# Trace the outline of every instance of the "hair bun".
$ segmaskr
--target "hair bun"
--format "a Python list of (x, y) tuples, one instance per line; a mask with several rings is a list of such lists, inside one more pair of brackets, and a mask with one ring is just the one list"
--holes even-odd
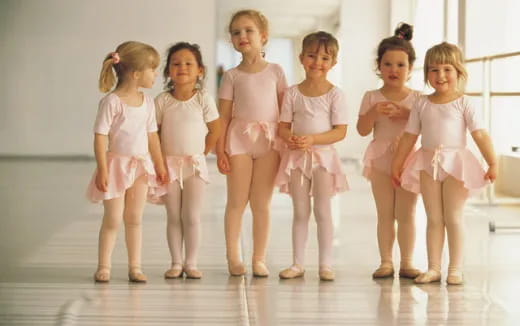
[(396, 37), (409, 41), (412, 39), (413, 35), (413, 26), (403, 22), (401, 22), (397, 27), (395, 30), (394, 35)]

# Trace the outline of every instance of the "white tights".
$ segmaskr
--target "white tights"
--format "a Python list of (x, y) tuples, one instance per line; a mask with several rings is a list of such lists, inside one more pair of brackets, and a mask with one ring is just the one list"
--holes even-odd
[(332, 246), (334, 233), (331, 210), (331, 198), (333, 194), (333, 176), (327, 172), (324, 168), (317, 168), (312, 173), (312, 190), (311, 187), (311, 180), (305, 177), (302, 178), (302, 172), (298, 169), (292, 170), (289, 185), (289, 191), (292, 197), (293, 207), (294, 211), (293, 216), (292, 236), (293, 250), (293, 263), (304, 267), (305, 248), (308, 235), (308, 227), (311, 210), (311, 197), (309, 193), (312, 191), (313, 201), (313, 210), (317, 226), (317, 233), (319, 248), (319, 263), (320, 267), (330, 267), (332, 264)]
[(115, 243), (119, 227), (122, 220), (124, 221), (125, 229), (125, 239), (128, 252), (128, 265), (130, 269), (136, 268), (139, 269), (141, 265), (142, 230), (141, 224), (148, 188), (146, 181), (147, 177), (143, 175), (138, 178), (130, 188), (126, 190), (124, 196), (104, 201), (104, 215), (99, 235), (98, 264), (99, 268), (110, 268), (111, 264), (111, 257)]
[(378, 220), (377, 225), (377, 235), (381, 261), (381, 265), (392, 266), (392, 255), (393, 247), (396, 236), (395, 225), (397, 221), (397, 239), (399, 246), (401, 259), (400, 264), (401, 268), (412, 268), (412, 258), (415, 241), (415, 210), (417, 199), (417, 195), (400, 188), (394, 188), (390, 176), (376, 169), (372, 169), (371, 174), (371, 182), (374, 199), (376, 204)]
[[(198, 176), (194, 175), (183, 181), (183, 189), (181, 189), (178, 180), (168, 185), (168, 193), (165, 197), (165, 202), (167, 213), (167, 236), (168, 244), (171, 256), (172, 265), (186, 266), (192, 268), (196, 268), (199, 242), (201, 209), (204, 198), (205, 182)], [(185, 249), (185, 260), (183, 265), (183, 258), (182, 254), (183, 242)]]
[(450, 176), (446, 177), (443, 181), (435, 181), (430, 175), (421, 170), (420, 180), (421, 184), (421, 190), (427, 216), (427, 237), (428, 269), (440, 273), (441, 269), (441, 263), (442, 251), (444, 244), (445, 230), (448, 236), (449, 258), (448, 272), (461, 271), (463, 259), (463, 211), (464, 205), (468, 196), (468, 190), (463, 187), (463, 183)]

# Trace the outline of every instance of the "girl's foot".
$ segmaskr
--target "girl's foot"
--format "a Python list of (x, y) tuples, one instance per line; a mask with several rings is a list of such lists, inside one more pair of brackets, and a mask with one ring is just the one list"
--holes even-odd
[(229, 274), (232, 276), (242, 276), (246, 274), (246, 270), (244, 265), (240, 261), (236, 262), (234, 262), (228, 261), (228, 266)]
[(297, 264), (294, 264), (288, 268), (283, 270), (279, 273), (279, 277), (282, 279), (289, 279), (303, 277), (304, 275), (305, 270), (301, 266)]
[(104, 266), (100, 265), (94, 275), (94, 278), (95, 282), (104, 283), (109, 282), (110, 278), (110, 267), (108, 266)]
[(145, 274), (141, 271), (140, 267), (130, 267), (129, 270), (128, 277), (130, 282), (141, 283), (145, 283), (147, 280), (147, 278)]
[(192, 279), (200, 279), (202, 276), (202, 272), (199, 271), (196, 267), (192, 266), (185, 266), (184, 269), (184, 273), (185, 273), (187, 278)]
[(372, 277), (373, 279), (388, 278), (393, 277), (394, 275), (394, 269), (392, 265), (388, 265), (382, 264), (380, 267), (373, 272)]
[(403, 268), (402, 266), (399, 271), (399, 277), (404, 278), (410, 279), (414, 279), (421, 274), (421, 271), (418, 269), (411, 267)]
[(463, 281), (463, 276), (462, 272), (458, 271), (449, 271), (448, 274), (446, 281), (448, 285), (459, 285), (463, 284), (464, 280)]
[(429, 270), (426, 272), (421, 274), (414, 279), (414, 282), (418, 284), (424, 284), (434, 282), (439, 282), (441, 278), (441, 276), (440, 272), (433, 270)]
[(319, 270), (319, 276), (320, 280), (325, 281), (333, 281), (335, 278), (335, 274), (331, 267), (327, 266), (321, 266)]
[(268, 277), (269, 273), (269, 271), (263, 261), (256, 261), (252, 263), (253, 275), (253, 276), (258, 277)]
[(182, 277), (183, 270), (182, 265), (178, 264), (172, 264), (172, 267), (165, 272), (164, 275), (165, 279), (172, 279)]

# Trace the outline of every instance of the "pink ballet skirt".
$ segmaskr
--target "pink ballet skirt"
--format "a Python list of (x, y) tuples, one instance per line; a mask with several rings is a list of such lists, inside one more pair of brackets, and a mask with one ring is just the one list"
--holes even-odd
[(349, 189), (347, 179), (341, 168), (341, 162), (334, 147), (330, 146), (326, 147), (313, 147), (307, 150), (294, 150), (284, 149), (283, 152), (279, 169), (274, 183), (280, 188), (280, 192), (289, 193), (289, 186), (291, 171), (295, 169), (300, 169), (306, 177), (312, 180), (312, 170), (319, 167), (325, 168), (327, 172), (333, 175), (334, 184), (333, 194), (345, 191)]
[(260, 156), (268, 152), (271, 148), (279, 151), (281, 147), (282, 141), (277, 135), (278, 122), (258, 121), (247, 121), (234, 118), (231, 121), (228, 127), (228, 135), (226, 143), (226, 151), (229, 156), (241, 154), (260, 154)]
[(401, 186), (407, 190), (416, 193), (420, 193), (420, 171), (426, 171), (435, 180), (443, 181), (449, 175), (462, 182), (465, 188), (469, 190), (469, 195), (474, 195), (478, 193), (480, 189), (490, 183), (484, 177), (486, 173), (481, 164), (472, 152), (466, 148), (444, 148), (440, 146), (433, 150), (422, 148), (412, 154), (409, 161), (405, 164), (401, 179)]
[[(206, 157), (202, 154), (195, 154), (197, 155), (177, 156), (166, 156), (165, 161), (169, 175), (170, 183), (174, 183), (178, 179), (181, 190), (183, 187), (183, 181), (188, 178), (194, 175), (198, 175), (202, 180), (209, 184), (209, 175), (206, 162)], [(149, 192), (148, 201), (155, 204), (164, 204), (164, 196), (166, 193), (167, 185), (161, 185), (153, 192)]]
[[(375, 169), (386, 174), (386, 175), (391, 176), (391, 169), (392, 161), (395, 155), (394, 141), (384, 140), (377, 140), (373, 139), (369, 144), (365, 152), (363, 159), (363, 164), (364, 166), (362, 174), (365, 178), (370, 179), (372, 169)], [(407, 158), (404, 165), (406, 166), (411, 158), (412, 154), (410, 154)]]
[(102, 201), (120, 197), (124, 195), (126, 190), (131, 187), (138, 178), (143, 175), (147, 175), (147, 183), (149, 187), (149, 193), (152, 192), (155, 196), (159, 196), (165, 193), (165, 189), (159, 187), (154, 167), (149, 154), (138, 156), (130, 156), (107, 152), (108, 183), (107, 192), (102, 192), (97, 189), (95, 182), (97, 171), (95, 171), (87, 188), (86, 197), (92, 202), (97, 203)]

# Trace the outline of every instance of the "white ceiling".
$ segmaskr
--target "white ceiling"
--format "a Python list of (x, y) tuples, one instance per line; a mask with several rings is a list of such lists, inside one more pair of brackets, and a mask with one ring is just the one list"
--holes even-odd
[(320, 29), (324, 29), (330, 32), (335, 32), (334, 28), (338, 25), (340, 5), (341, 0), (234, 0), (217, 0), (217, 7), (218, 16), (217, 33), (220, 38), (228, 38), (227, 29), (232, 14), (237, 11), (243, 9), (253, 9), (258, 10), (266, 16), (269, 22), (270, 33), (269, 37), (279, 37), (298, 38), (307, 33), (313, 31)]

